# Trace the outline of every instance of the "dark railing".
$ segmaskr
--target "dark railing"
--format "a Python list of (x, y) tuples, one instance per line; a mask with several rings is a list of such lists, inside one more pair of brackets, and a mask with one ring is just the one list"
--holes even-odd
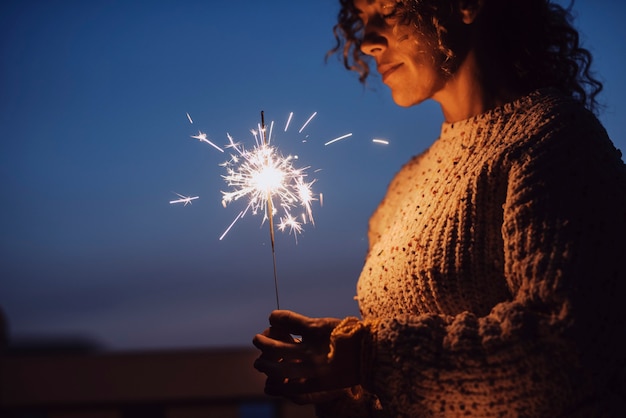
[(251, 349), (199, 349), (195, 350), (114, 353), (98, 352), (6, 352), (0, 355), (0, 416), (8, 418), (257, 418), (314, 418), (314, 409), (263, 395), (264, 376), (251, 367), (259, 352)]

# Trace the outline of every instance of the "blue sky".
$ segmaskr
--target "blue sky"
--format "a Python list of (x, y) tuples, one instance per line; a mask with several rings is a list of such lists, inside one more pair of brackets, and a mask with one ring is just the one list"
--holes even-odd
[[(390, 178), (409, 157), (425, 149), (437, 136), (442, 119), (437, 105), (431, 102), (407, 110), (394, 105), (387, 89), (376, 77), (366, 89), (333, 58), (324, 64), (325, 53), (333, 44), (332, 28), (338, 7), (335, 0), (255, 2), (169, 1), (6, 1), (0, 5), (0, 198), (0, 306), (8, 317), (12, 339), (82, 336), (113, 350), (249, 345), (253, 334), (265, 328), (268, 314), (275, 306), (269, 231), (259, 217), (246, 216), (221, 242), (218, 238), (240, 210), (236, 204), (223, 209), (221, 199), (224, 154), (190, 137), (200, 130), (219, 145), (225, 145), (227, 131), (242, 141), (253, 141), (248, 129), (255, 128), (261, 111), (282, 128), (290, 111), (295, 113), (288, 133), (278, 129), (275, 142), (284, 153), (298, 153), (301, 163), (319, 170), (314, 190), (324, 194), (324, 204), (314, 206), (315, 226), (307, 225), (296, 246), (292, 236), (277, 233), (276, 251), (281, 307), (316, 316), (342, 316), (358, 313), (352, 296), (366, 249), (367, 219), (383, 195)], [(595, 54), (595, 69), (605, 83), (603, 123), (618, 148), (626, 149), (624, 60), (626, 56), (625, 6), (620, 2), (581, 0), (574, 5), (585, 45)], [(170, 205), (174, 192), (201, 197), (191, 205)], [(353, 137), (325, 147), (324, 142), (350, 131)], [(314, 111), (318, 114), (301, 134), (296, 131)], [(371, 143), (372, 138), (388, 138), (388, 146)]]

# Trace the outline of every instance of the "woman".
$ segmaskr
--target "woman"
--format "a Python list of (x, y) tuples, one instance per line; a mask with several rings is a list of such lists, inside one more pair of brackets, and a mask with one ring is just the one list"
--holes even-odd
[(271, 327), (253, 340), (262, 353), (254, 367), (267, 374), (266, 392), (301, 402), (314, 402), (320, 417), (433, 417), (437, 416), (606, 417), (622, 416), (626, 402), (624, 381), (626, 317), (621, 301), (625, 293), (626, 171), (621, 156), (592, 112), (601, 84), (589, 75), (590, 54), (580, 46), (566, 10), (545, 0), (343, 0), (335, 33), (347, 68), (356, 70), (364, 81), (372, 59), (398, 106), (413, 106), (429, 98), (439, 102), (445, 119), (440, 136), (425, 152), (409, 161), (393, 179), (385, 197), (370, 220), (368, 256), (356, 289), (362, 319), (308, 318), (289, 311), (274, 311), (269, 319)]

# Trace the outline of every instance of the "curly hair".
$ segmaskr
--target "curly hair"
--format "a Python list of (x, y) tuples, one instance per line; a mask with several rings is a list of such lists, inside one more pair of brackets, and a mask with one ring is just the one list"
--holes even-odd
[[(481, 22), (479, 36), (483, 52), (490, 65), (499, 69), (502, 74), (506, 74), (523, 92), (545, 87), (553, 87), (572, 97), (590, 110), (596, 111), (599, 106), (596, 97), (603, 87), (602, 83), (595, 78), (591, 70), (592, 54), (581, 46), (579, 34), (573, 24), (572, 8), (573, 0), (567, 8), (554, 4), (549, 0), (486, 0), (477, 20)], [(397, 24), (412, 24), (435, 52), (435, 59), (444, 74), (452, 74), (459, 63), (455, 42), (459, 42), (453, 19), (458, 0), (398, 0), (395, 11)], [(370, 72), (370, 57), (360, 51), (365, 29), (352, 0), (340, 0), (341, 8), (338, 15), (338, 23), (332, 28), (337, 42), (327, 55), (339, 53), (345, 67), (359, 74), (359, 80), (364, 83)]]

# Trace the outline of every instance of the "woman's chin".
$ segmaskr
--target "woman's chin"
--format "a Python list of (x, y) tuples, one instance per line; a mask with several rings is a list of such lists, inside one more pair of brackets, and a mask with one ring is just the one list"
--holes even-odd
[(418, 104), (424, 101), (426, 99), (422, 99), (418, 100), (413, 96), (409, 97), (405, 94), (394, 94), (392, 89), (392, 97), (395, 103), (399, 106), (407, 108)]

